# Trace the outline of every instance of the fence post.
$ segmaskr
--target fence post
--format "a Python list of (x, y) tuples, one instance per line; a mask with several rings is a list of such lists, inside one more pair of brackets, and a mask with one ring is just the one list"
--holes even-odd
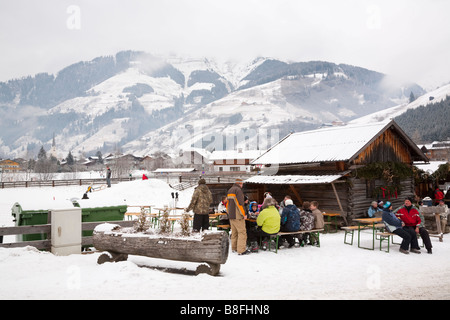
[(53, 254), (63, 256), (73, 254), (81, 254), (82, 232), (82, 213), (81, 208), (72, 208), (68, 209), (51, 210), (50, 214), (51, 218), (51, 251)]

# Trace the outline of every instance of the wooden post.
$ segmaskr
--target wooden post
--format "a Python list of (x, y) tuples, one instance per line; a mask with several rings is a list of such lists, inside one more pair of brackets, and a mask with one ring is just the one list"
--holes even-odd
[(299, 202), (301, 206), (303, 203), (303, 202), (299, 194), (295, 189), (295, 188), (291, 183), (289, 186), (291, 190), (292, 191)]
[(335, 186), (333, 182), (331, 182), (331, 185), (332, 187), (336, 198), (341, 212), (341, 216), (342, 216), (344, 220), (346, 225), (348, 225), (348, 223), (341, 203)]

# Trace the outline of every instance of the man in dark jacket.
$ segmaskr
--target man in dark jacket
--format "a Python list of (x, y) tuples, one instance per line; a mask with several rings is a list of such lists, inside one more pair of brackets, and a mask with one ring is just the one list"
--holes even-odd
[(243, 184), (242, 179), (236, 179), (235, 184), (228, 190), (227, 199), (227, 211), (230, 223), (231, 229), (231, 243), (232, 251), (237, 251), (239, 255), (248, 253), (246, 246), (247, 240), (247, 236), (245, 222), (245, 218), (246, 216), (244, 207), (246, 202), (244, 194), (242, 190)]
[(193, 231), (197, 232), (201, 230), (208, 230), (209, 226), (209, 209), (212, 202), (212, 195), (209, 189), (206, 185), (206, 182), (203, 178), (199, 180), (198, 186), (195, 190), (192, 197), (191, 201), (186, 211), (187, 212), (192, 210), (194, 212), (193, 227)]
[(109, 166), (107, 166), (106, 177), (107, 187), (111, 187), (111, 170)]
[[(282, 212), (281, 216), (281, 220), (280, 222), (281, 226), (280, 231), (285, 232), (292, 232), (300, 230), (300, 212), (298, 208), (294, 205), (292, 199), (286, 199), (285, 202), (285, 206)], [(289, 243), (289, 248), (295, 245), (295, 238), (291, 235), (286, 235), (281, 237)], [(281, 246), (282, 240), (280, 244)]]

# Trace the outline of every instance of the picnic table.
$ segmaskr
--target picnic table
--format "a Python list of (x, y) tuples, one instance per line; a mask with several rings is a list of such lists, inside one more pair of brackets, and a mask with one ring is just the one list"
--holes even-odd
[[(341, 216), (341, 214), (332, 212), (323, 212), (324, 217), (326, 217), (327, 218), (325, 222), (325, 231), (331, 233), (336, 233), (338, 230), (338, 226), (337, 217), (340, 216)], [(330, 225), (334, 225), (335, 227), (335, 231), (333, 232), (331, 232), (329, 227)]]
[[(357, 228), (358, 232), (358, 247), (361, 248), (370, 250), (374, 250), (375, 246), (376, 230), (385, 226), (381, 223), (382, 219), (378, 217), (379, 218), (367, 218), (353, 219), (354, 222), (355, 220), (358, 224)], [(372, 247), (365, 247), (361, 246), (360, 241), (360, 234), (362, 229), (372, 229), (372, 233), (373, 237), (372, 242)]]
[[(140, 215), (142, 210), (144, 209), (144, 211), (147, 216), (151, 216), (152, 215), (151, 211), (151, 207), (153, 207), (153, 205), (128, 205), (127, 207), (127, 211), (124, 215), (129, 218), (128, 219), (129, 221), (132, 217), (133, 216), (138, 216)], [(130, 208), (139, 208), (139, 210), (137, 211), (130, 210)]]

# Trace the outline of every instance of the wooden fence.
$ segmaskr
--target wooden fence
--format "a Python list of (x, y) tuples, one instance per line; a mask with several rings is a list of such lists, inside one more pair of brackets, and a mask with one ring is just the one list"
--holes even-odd
[[(47, 186), (54, 187), (63, 186), (80, 185), (78, 186), (85, 185), (93, 185), (106, 184), (106, 179), (103, 178), (99, 179), (81, 179), (59, 180), (48, 180), (26, 181), (22, 181), (0, 182), (0, 188), (5, 189), (3, 188), (32, 187), (49, 187)], [(118, 183), (118, 182), (135, 180), (137, 178), (131, 177), (126, 178), (111, 178), (111, 183), (114, 184)]]
[[(0, 188), (2, 189), (6, 188), (31, 187), (52, 187), (67, 186), (80, 185), (78, 186), (87, 185), (93, 185), (106, 184), (106, 178), (92, 178), (90, 179), (80, 179), (58, 180), (47, 180), (25, 181), (20, 181), (0, 182)], [(207, 184), (233, 183), (237, 177), (245, 179), (251, 176), (244, 174), (231, 176), (227, 175), (207, 174), (202, 176), (206, 181)], [(156, 175), (152, 178), (164, 180), (170, 178), (177, 180), (177, 183), (173, 185), (182, 184), (186, 185), (199, 183), (198, 182), (200, 175), (198, 174), (185, 175), (181, 176), (172, 174), (174, 175)], [(111, 178), (111, 183), (114, 184), (125, 181), (132, 181), (142, 178), (130, 177), (124, 177), (120, 178)]]
[[(44, 225), (22, 226), (8, 227), (4, 227), (0, 228), (0, 238), (7, 235), (31, 234), (40, 233), (47, 233), (48, 239), (42, 240), (26, 241), (20, 242), (6, 243), (0, 243), (0, 248), (15, 248), (20, 247), (31, 246), (35, 247), (40, 250), (51, 250), (51, 241), (50, 237), (51, 233), (51, 224), (42, 224)], [(136, 222), (132, 220), (130, 221), (125, 221), (109, 221), (87, 222), (82, 222), (82, 231), (87, 231), (95, 229), (97, 225), (105, 223), (117, 224), (123, 227), (131, 227)], [(83, 236), (82, 239), (82, 245), (87, 246), (92, 245), (93, 241), (91, 236)]]

